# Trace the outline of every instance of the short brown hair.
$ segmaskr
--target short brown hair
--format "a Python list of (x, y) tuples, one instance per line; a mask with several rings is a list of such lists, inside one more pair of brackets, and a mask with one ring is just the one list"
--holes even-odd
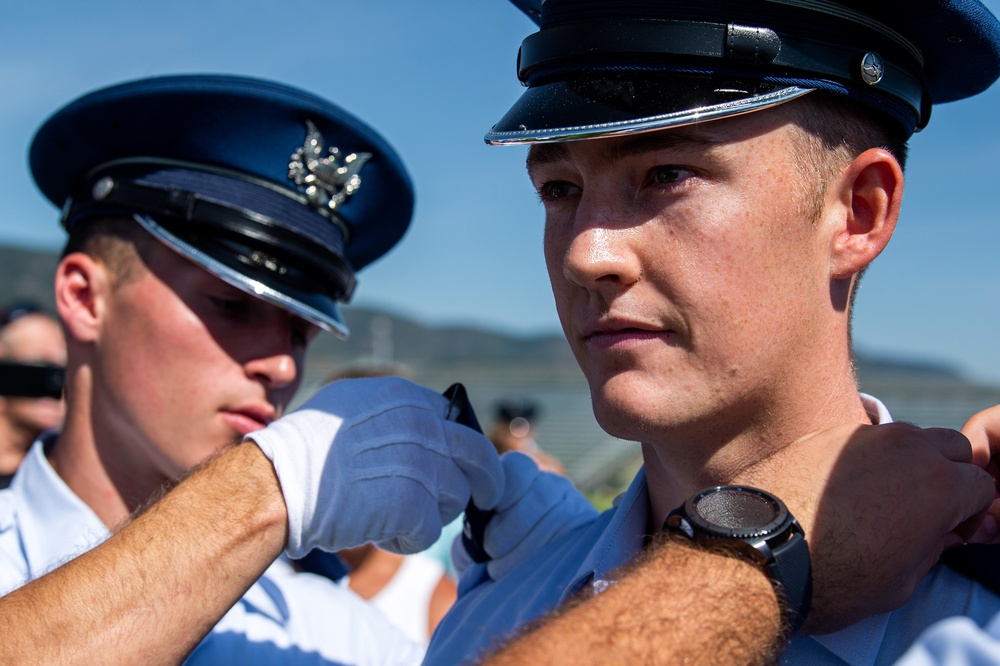
[[(802, 129), (807, 138), (800, 156), (804, 165), (812, 171), (814, 176), (811, 193), (805, 200), (813, 209), (812, 219), (816, 219), (822, 209), (826, 188), (830, 180), (859, 155), (872, 148), (883, 148), (895, 157), (901, 169), (905, 169), (908, 154), (907, 135), (900, 130), (897, 123), (839, 95), (822, 91), (814, 91), (786, 105), (792, 122)], [(854, 301), (866, 268), (856, 274), (847, 306), (850, 319), (849, 327), (853, 328)]]
[(62, 253), (63, 257), (76, 252), (80, 252), (100, 261), (108, 268), (116, 287), (140, 276), (145, 269), (149, 254), (158, 242), (134, 220), (126, 217), (100, 217), (77, 222), (73, 227)]
[(804, 193), (814, 219), (821, 211), (827, 183), (860, 154), (872, 148), (883, 148), (895, 157), (901, 168), (905, 168), (908, 149), (906, 136), (890, 121), (846, 98), (823, 91), (815, 91), (785, 105), (790, 120), (803, 131), (805, 140), (800, 155), (801, 164), (812, 172), (813, 179), (808, 179), (802, 184), (809, 191)]

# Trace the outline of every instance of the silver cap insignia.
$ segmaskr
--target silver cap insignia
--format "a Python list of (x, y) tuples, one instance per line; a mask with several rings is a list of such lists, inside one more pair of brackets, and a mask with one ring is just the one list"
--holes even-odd
[(867, 52), (863, 58), (861, 64), (861, 76), (865, 83), (873, 86), (877, 84), (882, 80), (884, 73), (884, 64), (882, 59), (877, 53), (871, 52)]
[(308, 200), (310, 204), (320, 209), (334, 211), (356, 192), (361, 185), (360, 170), (371, 157), (371, 153), (352, 153), (341, 159), (341, 152), (336, 146), (326, 149), (324, 139), (313, 122), (306, 120), (307, 135), (303, 146), (295, 150), (290, 159), (288, 177), (299, 187)]

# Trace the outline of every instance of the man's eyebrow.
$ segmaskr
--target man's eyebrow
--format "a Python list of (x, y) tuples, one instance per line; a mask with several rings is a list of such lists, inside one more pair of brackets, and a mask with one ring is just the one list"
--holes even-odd
[[(681, 150), (707, 147), (719, 144), (719, 140), (704, 132), (696, 132), (677, 129), (674, 130), (637, 134), (620, 141), (609, 141), (605, 159), (611, 163), (628, 157), (663, 150)], [(529, 175), (534, 168), (568, 159), (568, 150), (565, 143), (544, 143), (531, 146), (526, 162)]]
[(716, 145), (720, 142), (703, 132), (686, 131), (683, 129), (638, 134), (610, 145), (605, 158), (609, 161), (615, 161), (637, 155), (664, 150), (689, 150), (693, 148), (702, 148)]
[(526, 161), (526, 167), (529, 174), (537, 167), (567, 159), (568, 151), (564, 143), (543, 143), (541, 144), (535, 144), (530, 147)]

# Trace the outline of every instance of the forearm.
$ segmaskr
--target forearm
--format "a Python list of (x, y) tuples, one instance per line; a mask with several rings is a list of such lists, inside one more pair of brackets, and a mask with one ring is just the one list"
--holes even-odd
[(550, 616), (486, 661), (491, 666), (537, 663), (605, 664), (609, 663), (746, 665), (774, 663), (784, 644), (781, 612), (774, 588), (762, 570), (747, 561), (719, 553), (702, 550), (676, 538), (664, 537), (618, 577), (618, 582), (599, 595), (578, 601)]
[(288, 534), (284, 506), (273, 468), (255, 445), (241, 445), (226, 451), (198, 470), (156, 504), (100, 546), (0, 599), (0, 663), (130, 664), (179, 664), (282, 551)]

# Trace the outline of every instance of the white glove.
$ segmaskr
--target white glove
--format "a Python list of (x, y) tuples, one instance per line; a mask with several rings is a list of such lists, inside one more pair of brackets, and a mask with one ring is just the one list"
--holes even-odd
[(493, 445), (483, 435), (448, 420), (449, 401), (433, 391), (400, 378), (380, 377), (337, 381), (322, 388), (298, 410), (245, 437), (256, 443), (273, 463), (288, 510), (289, 536), (286, 554), (297, 560), (314, 548), (333, 551), (370, 542), (393, 552), (410, 553), (424, 550), (435, 542), (443, 526), (463, 511), (471, 495), (477, 506), (489, 509), (495, 506), (503, 493), (503, 472)]
[[(493, 580), (499, 580), (559, 537), (596, 518), (599, 513), (567, 477), (540, 471), (530, 456), (517, 452), (509, 452), (500, 457), (504, 472), (504, 492), (496, 506), (495, 513), (485, 527), (482, 546), (491, 558), (487, 564), (487, 572)], [(459, 578), (473, 562), (459, 535), (452, 544), (452, 561)]]

